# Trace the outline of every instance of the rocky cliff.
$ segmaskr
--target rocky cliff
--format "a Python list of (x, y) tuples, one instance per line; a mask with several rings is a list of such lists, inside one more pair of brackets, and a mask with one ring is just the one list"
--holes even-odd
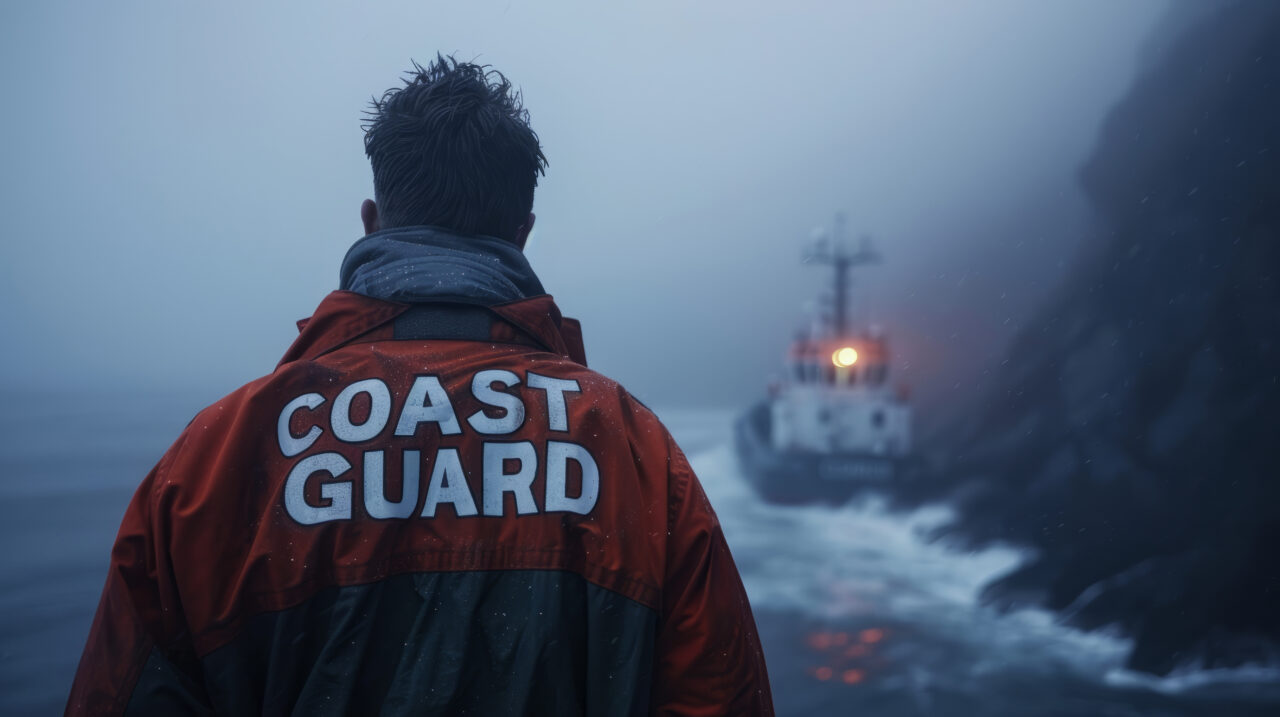
[(1012, 345), (995, 388), (981, 401), (965, 430), (955, 432), (945, 474), (961, 513), (955, 533), (975, 542), (1008, 541), (1034, 547), (1036, 559), (987, 589), (987, 597), (998, 604), (1045, 604), (1083, 627), (1116, 626), (1136, 638), (1130, 666), (1162, 675), (1181, 665), (1223, 666), (1276, 659), (1280, 635), (1280, 217), (1280, 3), (1232, 4), (1198, 21), (1165, 46), (1108, 120), (1080, 177), (1104, 227), (1066, 284)]

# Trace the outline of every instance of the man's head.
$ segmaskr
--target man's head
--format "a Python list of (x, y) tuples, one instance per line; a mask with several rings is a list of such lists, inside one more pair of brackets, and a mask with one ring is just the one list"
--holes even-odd
[(372, 101), (365, 126), (365, 148), (372, 165), (376, 203), (366, 200), (361, 212), (366, 232), (402, 226), (435, 225), (468, 235), (497, 236), (522, 246), (533, 224), (532, 203), (538, 176), (544, 173), (547, 162), (521, 103), (520, 94), (499, 71), (439, 56), (425, 68), (415, 62), (402, 88), (393, 88)]

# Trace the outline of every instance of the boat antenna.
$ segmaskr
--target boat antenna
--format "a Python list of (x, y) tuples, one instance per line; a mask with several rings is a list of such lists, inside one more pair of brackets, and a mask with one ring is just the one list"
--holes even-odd
[(805, 262), (813, 261), (832, 265), (834, 270), (834, 299), (832, 327), (835, 336), (842, 336), (848, 331), (848, 314), (849, 272), (855, 266), (880, 262), (880, 256), (872, 246), (870, 237), (863, 236), (857, 249), (849, 249), (845, 243), (845, 214), (837, 213), (834, 220), (834, 225), (830, 240), (820, 239), (805, 255)]

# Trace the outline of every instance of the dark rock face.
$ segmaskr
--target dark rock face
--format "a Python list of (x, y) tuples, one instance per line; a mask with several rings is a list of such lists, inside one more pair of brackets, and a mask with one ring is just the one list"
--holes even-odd
[(998, 387), (985, 398), (971, 426), (956, 440), (943, 475), (960, 480), (958, 534), (978, 543), (999, 540), (1033, 546), (1039, 556), (1025, 568), (989, 587), (987, 597), (1000, 604), (1046, 604), (1082, 627), (1118, 626), (1137, 639), (1130, 666), (1163, 675), (1183, 663), (1218, 667), (1278, 658), (1280, 629), (1280, 3), (1232, 4), (1196, 23), (1157, 60), (1110, 117), (1081, 179), (1106, 228), (1107, 238), (1090, 248), (1071, 279), (1012, 346)]

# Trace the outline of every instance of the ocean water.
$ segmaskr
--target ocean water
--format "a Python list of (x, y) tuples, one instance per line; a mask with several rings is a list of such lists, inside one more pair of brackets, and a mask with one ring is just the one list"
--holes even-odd
[(105, 578), (111, 546), (124, 510), (139, 482), (195, 413), (218, 396), (137, 394), (123, 391), (97, 394), (58, 394), (15, 392), (0, 394), (0, 501), (5, 515), (0, 524), (0, 592), (0, 715), (60, 715)]
[(664, 420), (686, 451), (719, 516), (751, 600), (764, 644), (779, 715), (952, 715), (969, 717), (1055, 715), (1280, 715), (1280, 667), (1257, 666), (1231, 670), (1187, 670), (1162, 678), (1130, 672), (1123, 667), (1132, 643), (1104, 632), (1087, 633), (1061, 625), (1048, 611), (1031, 610), (1003, 613), (978, 603), (982, 586), (1019, 565), (1028, 554), (1007, 546), (972, 552), (929, 538), (933, 529), (950, 519), (948, 507), (932, 506), (904, 514), (887, 511), (884, 501), (870, 495), (841, 506), (777, 506), (762, 502), (741, 477), (731, 443), (733, 412), (687, 411), (664, 414)]
[[(1126, 672), (1122, 667), (1130, 645), (1121, 637), (1070, 630), (1041, 610), (1002, 614), (977, 604), (981, 585), (1017, 565), (1026, 556), (1010, 547), (968, 553), (928, 539), (929, 530), (948, 519), (946, 507), (936, 506), (906, 514), (890, 513), (872, 497), (840, 507), (780, 507), (762, 503), (740, 478), (730, 442), (732, 411), (658, 411), (688, 455), (718, 513), (750, 597), (764, 644), (776, 703), (780, 715), (1280, 715), (1280, 671), (1266, 666), (1221, 672), (1189, 671), (1160, 679)], [(6, 549), (0, 561), (0, 715), (60, 714), (101, 588), (111, 544), (122, 512), (137, 484), (193, 414), (216, 395), (137, 395), (121, 391), (104, 395), (17, 393), (0, 394), (0, 500), (5, 508), (0, 534)]]

